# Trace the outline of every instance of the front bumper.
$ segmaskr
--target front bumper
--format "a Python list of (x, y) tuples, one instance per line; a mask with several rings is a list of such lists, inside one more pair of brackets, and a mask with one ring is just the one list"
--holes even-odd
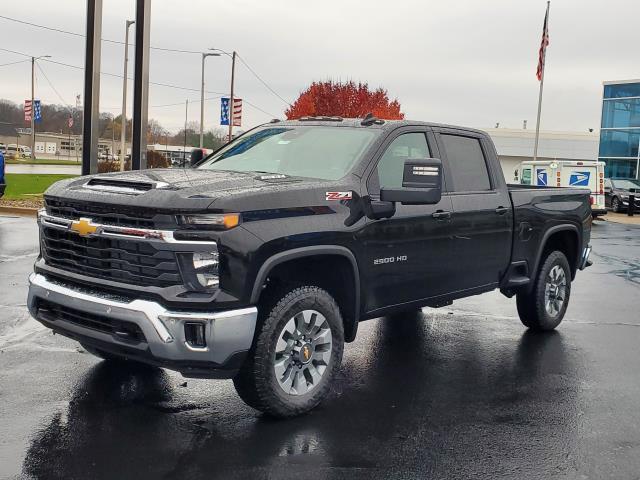
[[(214, 312), (191, 312), (168, 311), (158, 303), (142, 299), (131, 300), (110, 295), (94, 290), (84, 290), (49, 279), (43, 275), (34, 273), (29, 278), (28, 308), (34, 318), (56, 332), (116, 355), (179, 371), (186, 377), (229, 378), (235, 376), (252, 344), (257, 316), (256, 307)], [(187, 343), (184, 326), (185, 322), (205, 324), (206, 347), (194, 347)], [(78, 312), (93, 320), (94, 324), (77, 320), (82, 316), (58, 316), (54, 318), (49, 314), (51, 305), (60, 306), (66, 311)], [(144, 336), (132, 340), (118, 331), (122, 324), (136, 324)], [(87, 325), (97, 325), (99, 330)], [(109, 329), (111, 322), (115, 327)]]

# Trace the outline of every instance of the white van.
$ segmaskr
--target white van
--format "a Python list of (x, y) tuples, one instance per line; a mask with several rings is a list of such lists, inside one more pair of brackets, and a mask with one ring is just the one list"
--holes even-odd
[(591, 202), (592, 212), (594, 217), (606, 214), (604, 187), (604, 162), (596, 161), (530, 161), (521, 163), (518, 170), (518, 177), (521, 184), (528, 185), (589, 188), (591, 192)]
[(32, 153), (30, 147), (20, 145), (12, 144), (7, 145), (7, 154), (16, 158), (32, 158)]

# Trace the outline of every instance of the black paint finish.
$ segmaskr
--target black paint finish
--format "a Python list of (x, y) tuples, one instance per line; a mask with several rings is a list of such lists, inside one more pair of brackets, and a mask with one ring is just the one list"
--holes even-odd
[[(261, 289), (264, 278), (257, 274), (269, 259), (294, 249), (317, 248), (341, 248), (349, 251), (357, 266), (351, 273), (358, 276), (359, 291), (349, 295), (350, 305), (342, 305), (343, 310), (351, 312), (357, 299), (357, 309), (352, 317), (363, 319), (416, 306), (447, 304), (450, 300), (491, 290), (506, 282), (505, 275), (513, 261), (523, 264), (534, 273), (548, 233), (570, 231), (571, 240), (555, 240), (565, 246), (574, 271), (583, 248), (588, 244), (591, 216), (587, 190), (506, 186), (491, 139), (482, 131), (410, 121), (393, 121), (362, 127), (358, 119), (339, 122), (304, 122), (305, 126), (374, 128), (381, 131), (360, 162), (342, 180), (332, 181), (284, 176), (275, 178), (254, 172), (217, 171), (197, 169), (167, 169), (100, 175), (112, 181), (164, 186), (142, 190), (137, 196), (97, 191), (85, 188), (86, 177), (59, 182), (46, 191), (48, 201), (78, 201), (114, 210), (146, 211), (165, 228), (171, 228), (174, 215), (198, 212), (240, 212), (244, 219), (243, 225), (228, 231), (207, 233), (217, 240), (222, 257), (221, 290), (209, 297), (189, 294), (184, 288), (150, 289), (103, 283), (105, 288), (130, 291), (133, 296), (153, 297), (174, 307), (219, 309), (236, 308), (256, 303), (255, 291)], [(365, 217), (368, 201), (379, 198), (376, 165), (390, 141), (399, 135), (412, 132), (426, 133), (431, 154), (441, 158), (444, 177), (442, 198), (437, 205), (396, 205), (395, 216), (377, 220)], [(481, 142), (492, 189), (480, 192), (462, 192), (453, 190), (446, 151), (439, 137), (445, 134), (472, 137)], [(327, 192), (350, 192), (351, 198), (332, 198)], [(75, 274), (74, 281), (92, 283), (92, 279)], [(52, 270), (40, 261), (35, 268), (44, 272)], [(525, 237), (519, 234), (524, 224), (530, 229)], [(281, 122), (295, 127), (299, 122)], [(182, 251), (188, 252), (189, 246), (181, 246)]]

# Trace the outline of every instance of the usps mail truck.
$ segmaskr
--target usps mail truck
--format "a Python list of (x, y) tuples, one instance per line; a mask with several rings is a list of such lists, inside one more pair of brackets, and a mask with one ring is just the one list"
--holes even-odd
[(521, 163), (518, 172), (520, 184), (529, 185), (567, 187), (578, 187), (589, 188), (591, 192), (590, 198), (593, 216), (595, 217), (606, 214), (604, 187), (604, 162), (594, 161), (561, 161), (530, 161)]

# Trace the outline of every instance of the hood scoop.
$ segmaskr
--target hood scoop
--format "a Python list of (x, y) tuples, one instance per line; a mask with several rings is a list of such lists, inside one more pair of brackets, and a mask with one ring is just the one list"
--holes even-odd
[(93, 190), (104, 192), (137, 195), (147, 192), (154, 189), (168, 188), (169, 184), (165, 182), (155, 182), (131, 181), (99, 177), (94, 177), (83, 185), (83, 188)]

